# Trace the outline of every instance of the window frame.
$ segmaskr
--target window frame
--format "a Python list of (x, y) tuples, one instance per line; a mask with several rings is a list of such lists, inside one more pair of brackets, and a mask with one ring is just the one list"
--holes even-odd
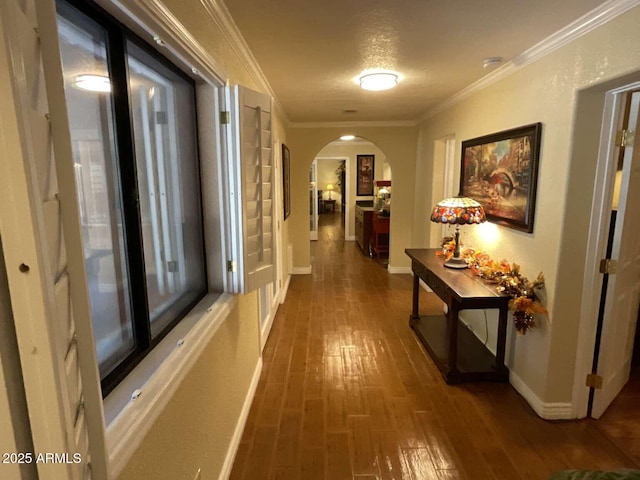
[[(101, 380), (102, 395), (105, 399), (162, 341), (208, 294), (212, 293), (208, 257), (204, 198), (203, 169), (200, 147), (198, 84), (195, 80), (163, 54), (96, 3), (79, 0), (56, 0), (57, 5), (64, 4), (89, 18), (104, 28), (107, 44), (107, 62), (113, 88), (111, 96), (114, 117), (113, 122), (117, 168), (119, 175), (118, 181), (122, 197), (122, 206), (131, 302), (133, 336), (135, 345), (133, 350), (119, 361)], [(188, 83), (193, 92), (196, 165), (199, 186), (200, 230), (202, 245), (202, 259), (205, 266), (202, 280), (204, 287), (165, 327), (152, 338), (150, 316), (148, 304), (142, 232), (142, 222), (138, 199), (138, 181), (131, 100), (128, 83), (129, 79), (128, 59), (126, 45), (129, 40), (145, 53)]]

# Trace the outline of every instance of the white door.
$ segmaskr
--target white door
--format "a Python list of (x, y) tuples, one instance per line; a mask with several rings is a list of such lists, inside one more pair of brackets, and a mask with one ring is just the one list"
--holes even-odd
[(310, 171), (309, 176), (310, 180), (309, 185), (310, 213), (310, 240), (318, 240), (318, 199), (317, 176), (317, 160), (314, 159)]
[[(640, 223), (637, 219), (637, 213), (640, 209), (640, 135), (636, 135), (634, 146), (625, 149), (620, 190), (620, 198), (613, 241), (612, 256), (618, 263), (616, 274), (610, 275), (605, 307), (600, 354), (598, 362), (598, 373), (603, 379), (603, 388), (595, 390), (592, 412), (593, 418), (599, 418), (627, 382), (629, 377), (640, 295), (640, 227)], [(640, 98), (640, 93), (633, 93), (629, 130), (637, 130)]]

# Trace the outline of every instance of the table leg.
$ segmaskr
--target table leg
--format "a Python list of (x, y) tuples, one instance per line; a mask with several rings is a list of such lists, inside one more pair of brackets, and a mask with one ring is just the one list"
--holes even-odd
[(413, 290), (412, 313), (410, 317), (410, 326), (414, 326), (418, 322), (420, 318), (419, 313), (419, 291), (420, 287), (419, 283), (420, 279), (417, 274), (416, 275), (414, 271), (413, 282)]
[(451, 302), (447, 315), (447, 324), (449, 344), (448, 347), (448, 357), (447, 361), (448, 365), (448, 370), (445, 376), (445, 380), (448, 382), (457, 380), (454, 378), (458, 371), (457, 366), (458, 327), (459, 305), (455, 302)]
[(499, 320), (497, 336), (496, 361), (496, 372), (506, 374), (507, 370), (504, 363), (506, 343), (506, 335), (508, 315), (508, 309), (506, 306), (499, 309)]

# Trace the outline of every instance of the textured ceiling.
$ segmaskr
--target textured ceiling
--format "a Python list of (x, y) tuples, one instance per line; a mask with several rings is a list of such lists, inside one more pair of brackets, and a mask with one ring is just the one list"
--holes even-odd
[[(225, 0), (226, 5), (291, 122), (376, 121), (416, 120), (430, 109), (488, 73), (483, 67), (483, 59), (500, 55), (507, 62), (604, 2), (600, 0), (450, 0), (444, 1), (422, 0)], [(402, 80), (395, 89), (381, 92), (361, 91), (356, 80), (361, 71), (374, 68), (392, 69), (400, 73)], [(355, 109), (358, 113), (342, 113)]]

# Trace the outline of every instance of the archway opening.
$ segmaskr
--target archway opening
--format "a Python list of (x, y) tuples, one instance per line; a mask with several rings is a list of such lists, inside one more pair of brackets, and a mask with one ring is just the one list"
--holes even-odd
[[(315, 156), (309, 172), (309, 191), (310, 237), (311, 241), (322, 241), (322, 226), (335, 230), (340, 227), (338, 234), (333, 233), (326, 238), (334, 238), (338, 236), (346, 241), (355, 241), (364, 255), (375, 257), (383, 262), (388, 262), (389, 241), (391, 241), (390, 228), (392, 185), (392, 170), (390, 162), (385, 153), (371, 141), (361, 137), (357, 137), (350, 141), (336, 140), (325, 145)], [(367, 219), (365, 225), (362, 211), (366, 212)], [(381, 221), (377, 223), (377, 230), (373, 223), (380, 217)]]

